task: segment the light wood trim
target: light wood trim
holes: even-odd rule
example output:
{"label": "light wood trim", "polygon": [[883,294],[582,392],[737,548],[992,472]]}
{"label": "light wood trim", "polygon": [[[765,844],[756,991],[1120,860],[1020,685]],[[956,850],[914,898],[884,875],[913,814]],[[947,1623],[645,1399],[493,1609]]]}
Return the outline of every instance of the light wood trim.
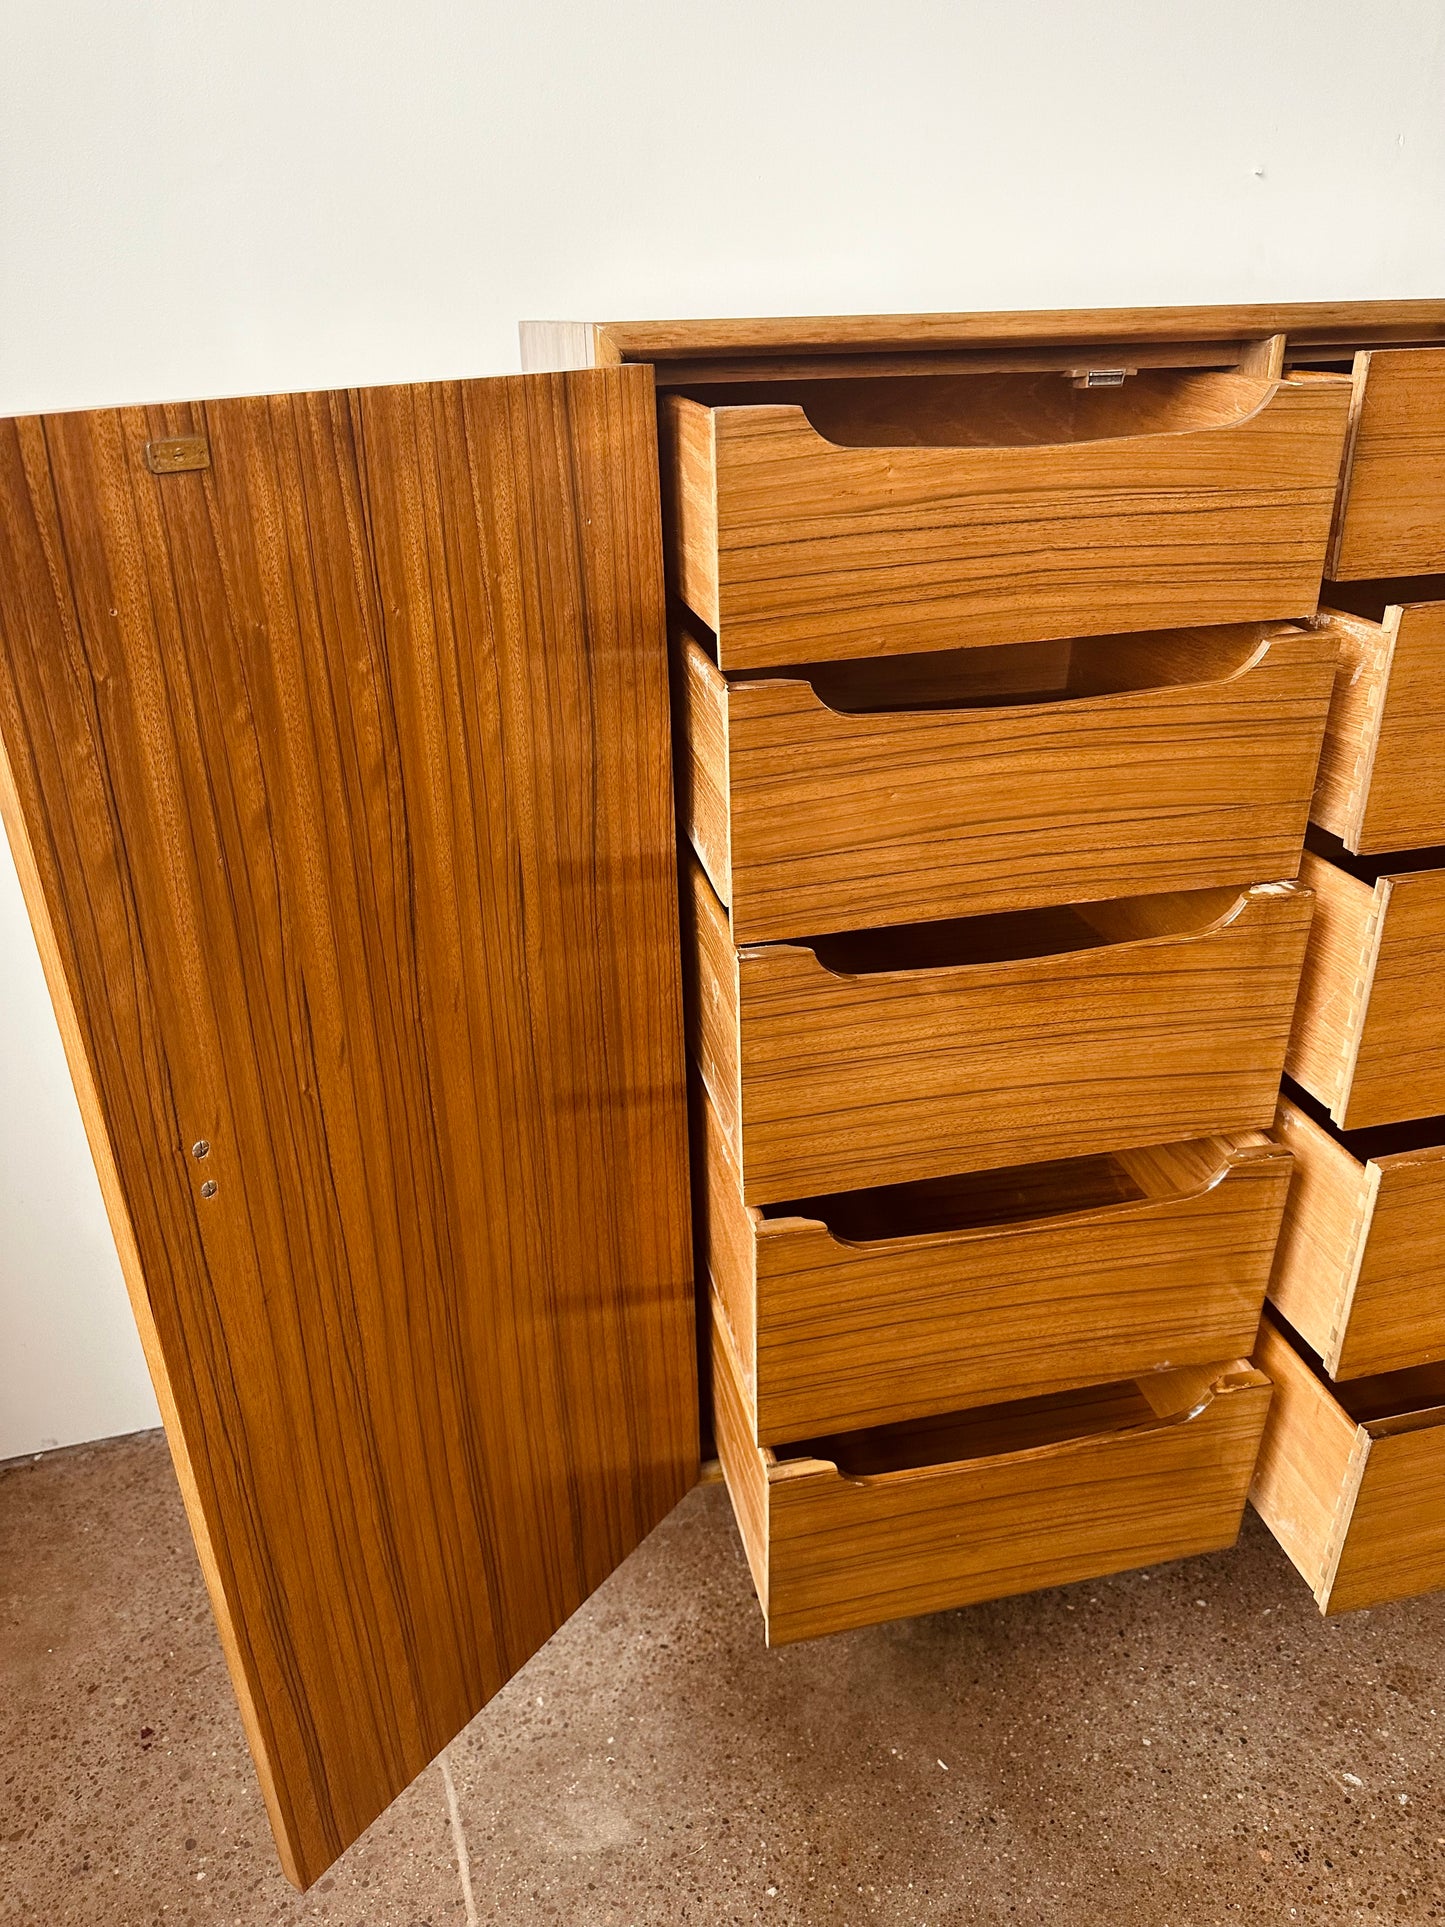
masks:
{"label": "light wood trim", "polygon": [[[692,1052],[717,1106],[751,1203],[1219,1133],[1269,1124],[1310,915],[1310,895],[1288,883],[1085,906],[1073,913],[1028,912],[1050,947],[1079,927],[1106,936],[1107,946],[1010,955],[1023,939],[982,919],[963,933],[971,944],[1004,945],[993,960],[856,973],[830,968],[807,946],[782,944],[733,949],[723,909],[695,861],[690,895],[698,938]],[[926,946],[961,941],[951,925],[925,928]]]}
{"label": "light wood trim", "polygon": [[1270,1290],[1271,1301],[1320,1356],[1332,1378],[1347,1380],[1445,1358],[1445,1125],[1440,1144],[1358,1157],[1347,1142],[1283,1097],[1275,1134],[1294,1155],[1295,1167]]}
{"label": "light wood trim", "polygon": [[782,1459],[750,1442],[739,1419],[733,1350],[715,1305],[714,1358],[720,1456],[753,1571],[760,1572],[769,1644],[777,1645],[907,1615],[936,1611],[1228,1546],[1235,1539],[1270,1394],[1268,1380],[1243,1360],[1155,1376],[1112,1402],[1135,1413],[1122,1428],[1104,1429],[1089,1414],[1089,1392],[1058,1401],[1062,1428],[1073,1405],[1085,1430],[1052,1443],[1008,1449],[1009,1433],[1026,1440],[1031,1428],[1017,1408],[999,1410],[998,1438],[984,1445],[990,1413],[959,1430],[973,1456],[877,1474],[850,1475],[825,1459]]}
{"label": "light wood trim", "polygon": [[[746,943],[849,927],[984,913],[1135,892],[1196,888],[1294,873],[1298,864],[1334,661],[1334,638],[1280,625],[1252,625],[843,664],[804,676],[727,681],[684,624],[673,635],[679,724],[676,748],[683,827],[730,912],[734,941]],[[863,668],[895,709],[840,710],[850,677]],[[1045,687],[1056,672],[1059,700],[996,705],[988,697],[1016,685]],[[922,688],[918,665],[932,668],[936,689]]]}
{"label": "light wood trim", "polygon": [[[664,396],[666,528],[671,579],[679,594],[715,633],[723,669],[1302,615],[1315,610],[1348,404],[1344,378],[1278,382],[1210,372],[1172,385],[1173,404],[1139,386],[1131,407],[1170,425],[1165,430],[1039,445],[847,445],[824,437],[797,403],[710,409],[679,395]],[[868,406],[881,410],[888,398],[874,391]]]}
{"label": "light wood trim", "polygon": [[615,365],[619,358],[609,347],[592,323],[524,321],[518,324],[523,372],[553,372],[586,369],[601,365]]}
{"label": "light wood trim", "polygon": [[1273,1401],[1264,1429],[1250,1495],[1251,1502],[1324,1608],[1327,1604],[1368,1448],[1358,1429],[1268,1314],[1261,1325],[1253,1359],[1274,1385]]}
{"label": "light wood trim", "polygon": [[1445,729],[1445,600],[1388,602],[1378,620],[1332,608],[1321,615],[1341,653],[1311,817],[1356,853],[1383,852],[1445,844],[1445,757],[1438,752]]}
{"label": "light wood trim", "polygon": [[1289,1156],[1257,1133],[1158,1147],[1097,1162],[1115,1168],[1118,1198],[1093,1205],[1109,1179],[1065,1164],[997,1174],[997,1184],[971,1186],[981,1201],[1013,1215],[967,1228],[856,1240],[809,1214],[771,1217],[743,1203],[741,1182],[711,1104],[699,1106],[707,1175],[697,1195],[700,1247],[733,1335],[753,1438],[773,1443],[1126,1378],[1165,1366],[1211,1362],[1252,1345],[1289,1178]]}
{"label": "light wood trim", "polygon": [[[1332,1375],[1338,1375],[1379,1190],[1379,1166],[1356,1160],[1334,1136],[1289,1100],[1282,1097],[1276,1119],[1275,1136],[1294,1155],[1295,1163],[1269,1290],[1270,1301],[1321,1356]],[[1361,1369],[1388,1369],[1371,1363]]]}
{"label": "light wood trim", "polygon": [[1311,810],[1311,819],[1341,839],[1350,850],[1364,848],[1365,821],[1398,634],[1400,610],[1390,610],[1381,625],[1332,609],[1323,609],[1318,620],[1323,631],[1333,640],[1337,651],[1337,668]]}
{"label": "light wood trim", "polygon": [[[298,1884],[315,1878],[653,1527],[696,1476],[697,1443],[679,976],[654,411],[646,371],[614,371],[103,411],[0,424],[0,731],[5,812],[283,1864]],[[143,459],[149,441],[203,436],[210,465],[157,476]]]}
{"label": "light wood trim", "polygon": [[1342,1123],[1345,1119],[1379,952],[1382,924],[1388,899],[1388,883],[1371,886],[1306,848],[1300,866],[1300,882],[1315,893],[1315,910],[1284,1069]]}

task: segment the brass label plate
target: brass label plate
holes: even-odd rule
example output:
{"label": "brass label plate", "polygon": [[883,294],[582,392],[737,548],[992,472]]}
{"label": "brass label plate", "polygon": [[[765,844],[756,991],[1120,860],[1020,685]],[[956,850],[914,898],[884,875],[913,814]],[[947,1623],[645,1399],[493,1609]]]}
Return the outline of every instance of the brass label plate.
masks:
{"label": "brass label plate", "polygon": [[161,475],[207,468],[211,465],[207,439],[202,434],[146,442],[144,453],[146,466],[154,474]]}

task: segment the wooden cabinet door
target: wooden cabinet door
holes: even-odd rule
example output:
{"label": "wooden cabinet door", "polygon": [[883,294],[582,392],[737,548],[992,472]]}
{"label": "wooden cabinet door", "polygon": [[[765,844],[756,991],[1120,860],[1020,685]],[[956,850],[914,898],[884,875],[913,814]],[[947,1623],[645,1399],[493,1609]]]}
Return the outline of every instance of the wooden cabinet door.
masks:
{"label": "wooden cabinet door", "polygon": [[696,1476],[696,1372],[687,1224],[679,967],[651,371],[615,370],[101,411],[0,424],[0,782],[6,816],[247,1730],[287,1872],[309,1884],[550,1635],[680,1497]]}

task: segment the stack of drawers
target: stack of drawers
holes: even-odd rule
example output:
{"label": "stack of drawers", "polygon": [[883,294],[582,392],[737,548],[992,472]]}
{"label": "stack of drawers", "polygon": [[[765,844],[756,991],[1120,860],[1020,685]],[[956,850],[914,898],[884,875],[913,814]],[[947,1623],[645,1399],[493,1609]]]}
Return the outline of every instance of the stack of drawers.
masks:
{"label": "stack of drawers", "polygon": [[1292,1161],[1263,1131],[1272,1124],[1311,913],[1310,890],[1296,881],[1339,637],[1314,623],[1351,401],[1350,380],[1324,371],[1280,380],[1282,341],[1251,344],[1232,368],[1069,369],[828,379],[666,393],[661,408],[689,953],[689,1020],[700,1271],[710,1286],[716,1441],[774,1643],[1219,1548],[1235,1538],[1270,1399],[1269,1380],[1250,1363]]}
{"label": "stack of drawers", "polygon": [[1276,1135],[1297,1160],[1258,1357],[1277,1389],[1253,1491],[1255,1503],[1328,1612],[1369,1605],[1445,1585],[1445,574],[1445,382],[1445,350],[1363,352],[1355,359],[1351,460],[1335,526],[1322,621],[1341,654],[1302,874],[1317,900]]}

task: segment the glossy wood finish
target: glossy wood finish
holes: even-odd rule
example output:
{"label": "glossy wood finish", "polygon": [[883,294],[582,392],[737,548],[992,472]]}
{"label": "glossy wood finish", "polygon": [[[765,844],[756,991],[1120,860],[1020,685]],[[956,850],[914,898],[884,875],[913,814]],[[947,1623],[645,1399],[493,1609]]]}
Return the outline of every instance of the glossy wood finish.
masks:
{"label": "glossy wood finish", "polygon": [[1305,615],[1316,606],[1343,445],[1349,390],[1342,377],[1283,382],[1233,372],[1137,374],[1122,389],[1079,390],[1059,375],[816,384],[776,403],[711,407],[679,395],[664,396],[664,491],[670,578],[685,602],[715,631],[723,669]]}
{"label": "glossy wood finish", "polygon": [[1445,577],[1408,583],[1326,584],[1323,620],[1338,651],[1338,666],[1311,817],[1354,853],[1383,852],[1445,844],[1445,653]]}
{"label": "glossy wood finish", "polygon": [[1349,1379],[1445,1358],[1445,1119],[1370,1132],[1337,1133],[1288,1098],[1283,1098],[1274,1135],[1294,1155],[1294,1170],[1270,1288],[1271,1301],[1320,1357],[1332,1377]]}
{"label": "glossy wood finish", "polygon": [[751,1442],[730,1338],[714,1307],[714,1429],[772,1645],[1068,1582],[1229,1546],[1236,1538],[1270,1395],[1269,1381],[1243,1360],[1150,1375],[1125,1383],[791,1447],[785,1455]]}
{"label": "glossy wood finish", "polygon": [[752,1437],[769,1444],[1120,1379],[1162,1366],[1204,1363],[1252,1346],[1290,1176],[1289,1156],[1256,1132],[758,1208],[743,1204],[739,1177],[712,1107],[702,1103],[696,1132],[705,1150],[705,1178],[697,1187],[700,1250],[734,1336]]}
{"label": "glossy wood finish", "polygon": [[[0,431],[0,710],[6,815],[273,1825],[291,1877],[311,1881],[598,1584],[690,1485],[696,1451],[678,964],[653,405],[645,371],[611,372],[134,409],[6,423]],[[209,468],[155,476],[142,459],[148,440],[204,435]]]}
{"label": "glossy wood finish", "polygon": [[748,942],[834,930],[1294,875],[1298,863],[1335,659],[1334,636],[1257,624],[840,664],[794,675],[726,680],[684,624],[673,636],[679,782],[684,827],[730,913],[734,940]]}
{"label": "glossy wood finish", "polygon": [[1445,349],[1366,350],[1355,357],[1348,460],[1332,540],[1328,574],[1342,580],[1445,572]]}
{"label": "glossy wood finish", "polygon": [[1316,915],[1301,980],[1286,1069],[1347,1130],[1445,1114],[1445,1005],[1440,995],[1442,961],[1445,957],[1445,851],[1421,852],[1416,860],[1439,867],[1406,868],[1407,852],[1386,872],[1370,859],[1349,857],[1336,846],[1334,860],[1314,848],[1305,851],[1299,877],[1316,895]]}
{"label": "glossy wood finish", "polygon": [[1251,1492],[1252,1502],[1327,1613],[1369,1607],[1445,1586],[1445,1368],[1432,1365],[1330,1387],[1267,1314],[1254,1357],[1275,1387]]}
{"label": "glossy wood finish", "polygon": [[693,864],[690,898],[697,979],[690,1048],[717,1109],[750,1204],[1262,1127],[1270,1123],[1312,904],[1308,893],[1289,883],[1146,898],[793,944],[733,948],[725,914],[699,865]]}
{"label": "glossy wood finish", "polygon": [[524,368],[580,367],[632,361],[658,364],[664,378],[670,362],[820,358],[848,351],[878,357],[1024,345],[1236,341],[1286,334],[1292,347],[1445,339],[1445,299],[964,312],[909,315],[756,318],[585,323],[521,322],[520,333]]}

